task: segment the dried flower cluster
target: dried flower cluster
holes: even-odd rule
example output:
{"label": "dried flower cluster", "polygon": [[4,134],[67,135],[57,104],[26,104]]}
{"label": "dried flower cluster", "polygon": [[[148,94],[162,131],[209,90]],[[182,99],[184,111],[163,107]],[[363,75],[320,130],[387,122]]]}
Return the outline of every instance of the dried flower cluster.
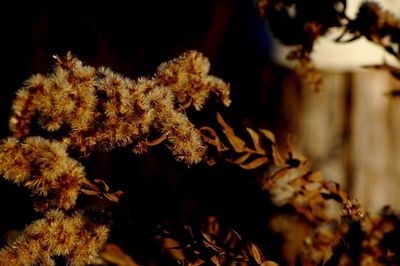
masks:
{"label": "dried flower cluster", "polygon": [[97,69],[84,65],[69,53],[64,59],[56,57],[57,63],[52,73],[46,76],[36,75],[26,81],[25,86],[18,93],[12,107],[13,113],[10,122],[10,127],[15,137],[19,138],[27,136],[30,132],[31,123],[37,113],[39,117],[40,126],[50,132],[54,132],[57,137],[71,148],[78,151],[83,155],[87,155],[94,149],[108,150],[118,146],[122,147],[132,144],[136,144],[133,151],[140,152],[146,151],[147,137],[152,129],[156,130],[162,140],[166,138],[169,142],[168,146],[178,160],[183,160],[189,164],[201,161],[205,148],[202,143],[200,135],[177,105],[176,101],[186,107],[191,104],[199,111],[211,92],[220,97],[225,105],[229,105],[229,86],[216,77],[208,75],[210,65],[207,59],[200,53],[192,51],[184,54],[177,59],[162,64],[153,78],[140,78],[136,81],[126,78],[104,67]]}
{"label": "dried flower cluster", "polygon": [[[104,67],[98,69],[85,65],[69,53],[64,58],[56,57],[56,64],[52,73],[45,75],[35,75],[26,81],[24,87],[18,91],[12,106],[13,112],[8,125],[14,135],[0,142],[0,173],[5,179],[28,188],[34,197],[36,211],[43,212],[44,218],[35,221],[25,228],[16,241],[0,249],[0,265],[55,265],[54,257],[65,257],[67,265],[86,265],[94,262],[107,239],[109,230],[107,226],[93,223],[88,215],[77,209],[76,203],[79,193],[96,196],[117,202],[122,191],[111,192],[107,184],[99,179],[90,180],[86,175],[83,165],[77,160],[70,157],[71,150],[80,156],[88,156],[93,150],[109,150],[116,147],[133,146],[132,150],[138,153],[146,151],[147,146],[159,144],[165,139],[169,142],[167,145],[177,159],[192,164],[202,160],[206,148],[202,141],[200,132],[193,125],[183,111],[192,105],[197,110],[201,110],[207,98],[213,93],[222,100],[223,104],[229,105],[229,86],[221,80],[208,74],[210,66],[208,59],[198,52],[190,51],[178,58],[162,64],[153,78],[140,78],[135,81],[124,77]],[[150,142],[147,138],[151,135],[158,135],[157,139]],[[43,136],[31,136],[37,133]],[[39,130],[35,124],[38,120]]]}
{"label": "dried flower cluster", "polygon": [[38,197],[45,201],[45,205],[41,204],[41,209],[46,208],[70,209],[74,207],[82,184],[86,178],[83,166],[77,161],[69,157],[66,151],[66,145],[56,141],[47,140],[40,137],[29,137],[21,141],[14,138],[7,138],[0,146],[0,174],[7,180],[23,185],[31,190],[33,195]]}
{"label": "dried flower cluster", "polygon": [[26,228],[21,236],[12,244],[0,250],[0,265],[7,265],[23,266],[30,265],[55,265],[54,256],[66,256],[68,265],[86,265],[95,261],[97,254],[104,244],[108,236],[108,228],[103,225],[96,225],[85,219],[81,213],[75,213],[71,217],[59,210],[51,210],[46,212],[43,219],[36,220]]}
{"label": "dried flower cluster", "polygon": [[158,67],[155,79],[157,85],[167,87],[173,91],[176,96],[179,103],[183,106],[193,105],[196,110],[200,112],[211,92],[220,98],[225,106],[229,106],[231,102],[229,95],[229,86],[220,79],[214,76],[208,74],[210,69],[210,63],[207,58],[196,52],[187,52],[182,56],[167,62],[163,63]]}

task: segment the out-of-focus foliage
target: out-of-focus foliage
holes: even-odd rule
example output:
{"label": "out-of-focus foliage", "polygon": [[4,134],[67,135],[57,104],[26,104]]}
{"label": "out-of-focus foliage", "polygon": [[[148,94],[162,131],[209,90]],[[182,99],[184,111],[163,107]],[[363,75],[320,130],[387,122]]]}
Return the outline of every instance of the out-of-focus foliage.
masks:
{"label": "out-of-focus foliage", "polygon": [[[287,45],[293,46],[293,50],[287,55],[287,59],[297,61],[297,70],[302,73],[314,88],[321,89],[322,80],[310,58],[314,45],[319,38],[326,35],[332,29],[342,29],[342,34],[336,38],[335,42],[343,43],[350,42],[362,37],[381,46],[400,61],[400,19],[390,12],[385,10],[376,2],[370,1],[366,1],[360,6],[356,17],[352,19],[346,16],[346,0],[311,1],[303,0],[294,1],[286,0],[258,0],[258,6],[260,15],[264,16],[270,29],[277,38],[283,43]],[[399,69],[395,69],[394,73],[398,76]],[[387,68],[387,64],[383,64],[381,68]]]}

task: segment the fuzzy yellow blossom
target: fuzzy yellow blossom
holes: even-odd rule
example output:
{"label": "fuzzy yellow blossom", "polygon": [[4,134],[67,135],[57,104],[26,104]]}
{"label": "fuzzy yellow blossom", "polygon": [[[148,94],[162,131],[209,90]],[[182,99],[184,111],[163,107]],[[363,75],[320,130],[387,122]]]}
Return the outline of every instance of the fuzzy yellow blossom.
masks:
{"label": "fuzzy yellow blossom", "polygon": [[225,106],[229,106],[231,102],[229,95],[229,86],[220,79],[208,74],[210,69],[210,61],[200,53],[190,51],[177,58],[162,64],[158,67],[155,79],[157,82],[172,89],[179,102],[184,105],[190,103],[192,103],[196,110],[200,111],[211,92],[217,95],[222,101]]}

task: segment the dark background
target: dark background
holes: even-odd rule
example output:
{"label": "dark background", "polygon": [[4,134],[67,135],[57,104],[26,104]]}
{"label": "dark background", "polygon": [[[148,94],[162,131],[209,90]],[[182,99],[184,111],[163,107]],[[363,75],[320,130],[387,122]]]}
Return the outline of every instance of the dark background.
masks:
{"label": "dark background", "polygon": [[[1,11],[2,73],[1,77],[0,130],[2,139],[8,135],[8,120],[12,99],[16,91],[31,74],[50,72],[53,61],[51,55],[63,55],[69,50],[85,63],[94,66],[107,66],[115,71],[132,78],[152,74],[160,63],[191,49],[202,51],[211,61],[211,73],[231,83],[232,106],[226,110],[220,105],[219,110],[230,123],[239,127],[247,126],[268,128],[279,132],[285,129],[285,120],[280,117],[281,80],[287,75],[287,71],[270,63],[272,49],[264,21],[258,17],[253,1],[225,0],[157,1],[109,1],[105,4],[96,3],[67,1],[56,6],[42,5],[28,6],[18,3]],[[258,243],[274,257],[276,246],[264,234],[270,206],[267,195],[261,193],[256,181],[256,174],[240,170],[237,166],[224,164],[210,168],[203,165],[188,167],[175,161],[165,149],[160,147],[143,156],[135,156],[128,151],[118,150],[111,152],[93,154],[90,160],[86,161],[88,176],[105,178],[115,190],[122,189],[125,193],[120,204],[110,207],[114,210],[111,240],[119,244],[140,263],[147,264],[163,261],[159,256],[158,248],[153,239],[155,228],[166,221],[180,223],[200,223],[208,215],[216,215],[224,223],[236,229],[249,239]],[[9,229],[21,229],[38,215],[33,212],[29,192],[1,179],[0,184],[1,231],[3,241]],[[214,109],[205,113],[209,121],[215,121]]]}

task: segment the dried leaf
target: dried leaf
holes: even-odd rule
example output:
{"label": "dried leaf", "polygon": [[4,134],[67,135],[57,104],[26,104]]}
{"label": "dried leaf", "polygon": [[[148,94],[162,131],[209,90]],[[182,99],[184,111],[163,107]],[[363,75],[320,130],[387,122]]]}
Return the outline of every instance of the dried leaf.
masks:
{"label": "dried leaf", "polygon": [[83,184],[91,190],[98,192],[102,192],[101,191],[98,187],[91,183],[88,179],[84,178],[82,181]]}
{"label": "dried leaf", "polygon": [[109,186],[105,183],[106,182],[100,179],[94,179],[94,182],[97,183],[101,184],[102,185],[104,189],[102,189],[106,192],[110,191],[109,190]]}
{"label": "dried leaf", "polygon": [[80,191],[85,194],[88,195],[93,196],[97,195],[96,196],[100,194],[100,193],[99,191],[95,191],[86,189],[81,189]]}
{"label": "dried leaf", "polygon": [[179,247],[182,245],[177,241],[171,238],[165,237],[163,240],[164,248],[167,249],[171,256],[177,260],[185,260],[186,258],[182,249],[178,248]]}
{"label": "dried leaf", "polygon": [[273,143],[274,143],[275,145],[276,141],[274,134],[270,131],[265,129],[259,129],[260,132],[268,139]]}
{"label": "dried leaf", "polygon": [[202,235],[204,239],[203,241],[205,245],[206,246],[207,246],[219,253],[221,253],[225,251],[224,249],[220,247],[213,243],[213,240],[209,234],[205,233],[202,232]]}
{"label": "dried leaf", "polygon": [[234,235],[232,231],[233,230],[229,230],[226,235],[224,239],[223,238],[223,243],[228,243],[232,239]]}
{"label": "dried leaf", "polygon": [[149,146],[155,146],[163,142],[166,138],[166,136],[164,135],[162,136],[161,136],[158,138],[151,141],[146,141],[145,144],[147,144]]}
{"label": "dried leaf", "polygon": [[117,245],[113,244],[110,243],[105,246],[103,251],[100,253],[100,257],[104,260],[110,263],[114,264],[118,266],[140,266],[136,262],[119,247]]}
{"label": "dried leaf", "polygon": [[254,169],[268,162],[268,158],[266,157],[261,157],[254,160],[249,163],[245,164],[240,164],[239,166],[245,169]]}
{"label": "dried leaf", "polygon": [[277,145],[274,144],[272,147],[272,157],[274,161],[275,165],[280,166],[286,165],[285,164],[285,160],[280,153],[278,149]]}
{"label": "dried leaf", "polygon": [[322,182],[324,181],[321,171],[318,171],[314,172],[310,172],[309,174],[305,175],[305,177],[308,181],[313,182]]}
{"label": "dried leaf", "polygon": [[[216,141],[219,140],[219,139],[216,133],[212,128],[208,127],[202,127],[198,130],[202,133],[202,136],[203,140],[209,144],[214,146],[218,146]],[[211,138],[203,134],[203,131],[207,131],[213,138]]]}
{"label": "dried leaf", "polygon": [[205,142],[216,147],[219,152],[228,150],[228,149],[220,140],[217,134],[212,128],[208,127],[202,127],[201,129],[200,127],[200,132],[205,131],[206,131],[210,134],[212,138],[209,137],[204,134],[202,134],[202,137]]}
{"label": "dried leaf", "polygon": [[250,128],[246,128],[246,129],[250,135],[252,139],[255,150],[258,154],[262,155],[266,155],[266,151],[262,148],[261,138],[259,134],[257,132]]}
{"label": "dried leaf", "polygon": [[225,160],[231,163],[237,164],[241,164],[243,163],[250,157],[251,153],[248,153],[248,152],[236,159],[232,159],[226,158]]}
{"label": "dried leaf", "polygon": [[199,266],[204,265],[205,261],[199,258],[194,262],[186,262],[188,263],[187,266]]}
{"label": "dried leaf", "polygon": [[184,110],[188,108],[192,105],[193,99],[191,96],[186,103],[182,104],[179,105],[179,109],[182,110]]}
{"label": "dried leaf", "polygon": [[109,201],[114,202],[119,202],[119,197],[113,193],[104,193],[104,195],[103,193],[104,197],[108,199]]}
{"label": "dried leaf", "polygon": [[265,261],[259,266],[280,266],[278,264],[272,261]]}
{"label": "dried leaf", "polygon": [[263,260],[263,255],[260,250],[254,243],[250,243],[249,246],[250,252],[255,261],[259,264],[261,264]]}
{"label": "dried leaf", "polygon": [[122,191],[117,191],[112,193],[119,197],[123,195],[124,192]]}
{"label": "dried leaf", "polygon": [[277,171],[265,181],[268,181],[264,183],[262,187],[263,190],[266,190],[272,188],[278,181],[286,176],[290,170],[290,169],[286,167],[287,168],[283,168]]}
{"label": "dried leaf", "polygon": [[215,265],[216,266],[222,266],[219,261],[218,257],[217,256],[213,256],[212,258],[211,256],[211,260]]}
{"label": "dried leaf", "polygon": [[239,153],[245,151],[246,144],[245,141],[235,135],[234,130],[223,120],[222,116],[218,113],[217,114],[217,120],[219,124],[223,127],[223,131],[227,138],[230,143],[235,151]]}

